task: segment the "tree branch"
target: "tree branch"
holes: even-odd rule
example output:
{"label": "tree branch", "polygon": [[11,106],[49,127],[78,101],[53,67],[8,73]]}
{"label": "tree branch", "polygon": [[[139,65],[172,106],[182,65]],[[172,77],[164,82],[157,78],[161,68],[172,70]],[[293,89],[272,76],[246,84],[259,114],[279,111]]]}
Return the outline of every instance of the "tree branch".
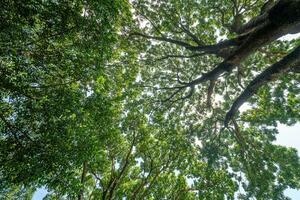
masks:
{"label": "tree branch", "polygon": [[211,99],[213,92],[216,80],[211,80],[208,88],[207,97],[207,107],[210,109],[212,106]]}
{"label": "tree branch", "polygon": [[231,108],[227,114],[226,115],[224,123],[225,127],[227,127],[229,122],[234,116],[235,114],[242,105],[260,89],[260,87],[271,81],[275,80],[281,75],[300,65],[300,47],[299,45],[296,49],[286,56],[281,60],[265,70],[254,79],[250,82],[250,83],[242,93],[234,102]]}
{"label": "tree branch", "polygon": [[166,55],[160,58],[159,58],[155,60],[159,61],[170,58],[192,58],[200,56],[205,55],[205,53],[194,53],[196,54],[186,55]]}
{"label": "tree branch", "polygon": [[189,30],[190,29],[186,27],[180,22],[179,21],[180,27],[181,29],[195,42],[199,45],[203,45],[205,44],[201,41],[200,41],[198,37]]}
{"label": "tree branch", "polygon": [[108,193],[108,198],[109,200],[113,198],[114,191],[119,182],[123,176],[126,170],[128,165],[129,165],[129,161],[130,157],[131,154],[136,141],[136,134],[134,134],[132,143],[131,144],[128,152],[125,158],[125,162],[118,176],[116,177],[111,185],[112,186],[108,188],[109,194]]}
{"label": "tree branch", "polygon": [[149,179],[152,174],[152,173],[155,168],[154,166],[153,168],[153,161],[150,156],[150,169],[148,175],[142,180],[141,184],[137,187],[136,188],[133,192],[132,196],[131,197],[132,200],[135,200],[136,199],[138,194],[143,187],[147,184]]}
{"label": "tree branch", "polygon": [[154,39],[154,40],[166,42],[178,45],[184,47],[189,50],[194,50],[198,47],[196,46],[194,46],[182,41],[173,39],[166,37],[150,36],[142,33],[134,32],[129,35],[131,36],[139,36],[150,39]]}
{"label": "tree branch", "polygon": [[151,36],[142,33],[134,32],[129,35],[130,36],[140,36],[149,39],[151,39],[159,41],[171,43],[185,48],[192,51],[198,51],[203,52],[207,54],[214,54],[221,57],[227,57],[228,53],[224,55],[224,49],[228,50],[228,48],[233,47],[239,46],[248,36],[246,33],[246,35],[242,35],[235,38],[219,42],[219,43],[212,45],[199,45],[195,46],[183,41],[173,39],[166,37]]}

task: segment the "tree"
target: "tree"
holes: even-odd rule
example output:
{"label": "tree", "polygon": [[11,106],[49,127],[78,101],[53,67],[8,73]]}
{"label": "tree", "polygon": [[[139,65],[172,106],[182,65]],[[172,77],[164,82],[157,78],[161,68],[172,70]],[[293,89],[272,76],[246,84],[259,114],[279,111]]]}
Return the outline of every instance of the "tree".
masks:
{"label": "tree", "polygon": [[[101,138],[93,139],[89,137],[97,130],[99,135],[104,132],[107,136],[120,113],[121,102],[127,86],[135,76],[135,67],[123,69],[119,66],[110,67],[106,66],[108,59],[114,56],[120,58],[125,57],[118,46],[126,45],[117,42],[117,32],[121,30],[126,17],[130,17],[126,1],[104,1],[100,3],[93,1],[86,2],[78,1],[45,1],[41,2],[31,1],[22,2],[16,1],[6,1],[1,8],[1,19],[3,27],[1,29],[1,108],[0,117],[1,143],[0,158],[1,166],[1,183],[4,188],[16,185],[27,186],[47,185],[48,188],[54,188],[60,194],[78,195],[81,186],[80,180],[76,177],[79,169],[85,161],[87,155],[92,155]],[[98,120],[92,122],[98,125],[90,130],[86,129],[92,125],[89,116],[92,111],[96,112],[92,117]],[[131,60],[129,55],[123,60]],[[63,177],[67,180],[65,183]]]}
{"label": "tree", "polygon": [[[135,44],[144,47],[144,51],[140,51],[140,61],[143,66],[141,70],[141,85],[146,89],[147,97],[169,117],[173,115],[185,126],[194,131],[194,135],[202,142],[202,159],[212,160],[215,169],[221,168],[222,159],[234,161],[230,164],[229,170],[239,162],[237,171],[242,170],[246,174],[248,182],[243,185],[248,194],[242,198],[274,199],[282,197],[282,189],[287,186],[284,182],[277,184],[267,189],[274,180],[281,179],[275,173],[279,168],[273,166],[283,165],[277,155],[273,154],[275,149],[282,149],[271,144],[275,139],[276,129],[267,126],[277,126],[278,122],[290,125],[299,121],[299,40],[283,41],[277,39],[287,34],[299,32],[299,1],[280,1],[270,1],[263,6],[264,1],[229,1],[225,2],[211,1],[170,1],[166,2],[146,1],[134,1],[134,11],[137,16],[138,28],[129,33],[129,38],[134,40]],[[237,117],[238,109],[248,100],[252,108]],[[265,159],[267,155],[274,155],[270,161]],[[298,163],[296,154],[289,153]],[[265,187],[259,184],[264,179]],[[270,85],[271,80],[276,84]],[[264,169],[268,169],[269,176]],[[149,40],[146,44],[143,39]]]}
{"label": "tree", "polygon": [[[193,58],[203,56],[211,56],[221,58],[218,63],[207,69],[204,69],[201,75],[197,74],[189,78],[183,77],[189,81],[180,80],[180,69],[174,70],[177,75],[177,82],[170,82],[168,87],[160,89],[175,90],[165,101],[171,101],[181,94],[185,94],[187,89],[189,93],[178,100],[189,98],[194,92],[197,85],[209,82],[207,103],[210,107],[210,99],[216,83],[224,73],[232,73],[235,68],[241,68],[244,61],[252,54],[256,51],[261,49],[266,45],[287,34],[297,33],[299,30],[299,1],[293,1],[283,0],[275,2],[269,1],[268,8],[262,7],[260,14],[243,24],[244,19],[254,14],[251,10],[256,7],[250,1],[243,4],[238,1],[232,1],[228,4],[220,5],[214,1],[212,2],[208,1],[206,6],[200,3],[191,3],[191,6],[182,6],[180,2],[168,3],[155,3],[138,1],[137,10],[137,15],[142,10],[152,6],[156,13],[160,11],[167,14],[159,17],[155,23],[149,16],[141,15],[144,19],[148,20],[151,25],[145,27],[144,33],[138,32],[131,33],[131,35],[159,41],[162,43],[167,43],[177,46],[176,50],[184,53],[193,52],[197,52],[191,55],[168,55],[160,57],[158,60],[162,60],[174,58]],[[238,81],[243,90],[239,96],[233,103],[225,118],[224,123],[226,127],[230,121],[243,103],[256,93],[259,88],[283,74],[289,72],[297,72],[299,69],[299,48],[295,47],[293,51],[289,54],[263,71],[244,88],[240,76]],[[200,11],[209,13],[214,12],[221,14],[215,17],[205,16],[205,13],[201,22],[197,20],[199,15],[203,15]],[[210,37],[214,40],[220,39],[220,37],[231,38],[212,44],[208,37]],[[225,23],[226,18],[233,19],[229,25]],[[222,31],[218,38],[215,38],[216,31]],[[207,23],[209,27],[202,28],[203,22]],[[206,36],[202,39],[201,31],[205,32]],[[179,68],[180,64],[175,63],[175,68]],[[245,64],[243,68],[248,68]],[[225,9],[229,10],[228,14]],[[259,4],[259,1],[254,4]]]}
{"label": "tree", "polygon": [[[34,190],[35,192],[34,188],[30,187],[25,188],[27,187],[16,186],[12,186],[8,188],[2,187],[0,192],[0,199],[16,200],[18,199],[31,200],[33,196]],[[2,184],[1,186],[3,186]]]}
{"label": "tree", "polygon": [[[29,195],[38,187],[45,186],[49,191],[45,199],[231,199],[236,196],[240,199],[284,199],[283,191],[287,188],[300,188],[299,160],[296,150],[272,144],[277,134],[275,126],[279,122],[291,125],[299,121],[299,40],[285,41],[276,39],[289,33],[299,32],[300,12],[299,0],[259,1],[181,1],[177,0],[163,1],[84,1],[46,1],[38,2],[29,0],[25,2],[9,1],[1,8],[1,71],[0,144],[0,179],[4,198],[17,189],[16,197]],[[238,109],[248,100],[252,108],[238,115]],[[274,80],[273,86],[267,83]]]}

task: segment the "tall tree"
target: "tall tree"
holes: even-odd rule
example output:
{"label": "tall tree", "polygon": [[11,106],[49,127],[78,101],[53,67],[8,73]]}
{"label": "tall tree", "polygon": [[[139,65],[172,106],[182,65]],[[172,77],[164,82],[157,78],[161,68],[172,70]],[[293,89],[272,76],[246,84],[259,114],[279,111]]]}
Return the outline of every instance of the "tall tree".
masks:
{"label": "tall tree", "polygon": [[[278,122],[291,125],[300,120],[299,99],[299,40],[277,40],[282,36],[300,31],[300,4],[299,0],[257,1],[174,0],[164,1],[141,0],[63,1],[39,1],[29,0],[24,2],[16,1],[6,1],[1,8],[0,55],[0,89],[0,189],[0,198],[30,198],[34,189],[44,186],[49,190],[45,199],[222,199],[285,199],[284,190],[288,188],[300,188],[299,157],[294,149],[273,144],[277,133],[276,126]],[[239,109],[246,101],[251,109],[238,113]]]}

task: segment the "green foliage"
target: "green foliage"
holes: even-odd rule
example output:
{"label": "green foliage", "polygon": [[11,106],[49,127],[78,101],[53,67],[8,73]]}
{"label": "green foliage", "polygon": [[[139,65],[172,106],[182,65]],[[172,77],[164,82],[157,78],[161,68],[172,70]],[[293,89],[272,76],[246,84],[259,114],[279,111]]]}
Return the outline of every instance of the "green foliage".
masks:
{"label": "green foliage", "polygon": [[[195,95],[182,99],[189,91],[173,95],[176,101],[166,101],[173,93],[178,81],[188,82],[214,68],[224,58],[211,54],[199,57],[189,50],[169,43],[148,41],[143,38],[132,38],[130,32],[141,31],[153,36],[166,36],[193,44],[214,44],[223,39],[236,37],[231,30],[239,12],[243,11],[240,23],[259,14],[263,1],[217,1],[213,0],[201,1],[190,0],[186,1],[173,0],[169,1],[135,0],[129,2],[125,0],[57,1],[16,0],[4,2],[0,9],[0,65],[0,199],[30,199],[37,188],[45,187],[49,190],[46,199],[179,199],[185,200],[202,199],[285,199],[283,193],[286,188],[300,188],[300,163],[296,150],[272,144],[276,138],[278,122],[289,125],[299,122],[299,74],[290,72],[278,79],[274,85],[265,85],[250,101],[251,108],[240,115],[231,127],[225,129],[223,125],[224,115],[243,88],[237,84],[240,73],[244,78],[240,84],[247,85],[255,75],[279,59],[281,54],[286,54],[300,41],[277,41],[263,47],[240,64],[239,68],[231,74],[225,74],[216,84],[210,107],[207,98],[208,83],[195,87]],[[187,28],[200,39],[196,39],[181,28]],[[181,54],[192,57],[182,59]]]}
{"label": "green foliage", "polygon": [[9,187],[6,186],[8,185],[3,185],[2,183],[0,193],[0,199],[3,200],[20,200],[18,199],[27,200],[31,200],[35,191],[36,190],[32,187],[26,187],[13,185]]}

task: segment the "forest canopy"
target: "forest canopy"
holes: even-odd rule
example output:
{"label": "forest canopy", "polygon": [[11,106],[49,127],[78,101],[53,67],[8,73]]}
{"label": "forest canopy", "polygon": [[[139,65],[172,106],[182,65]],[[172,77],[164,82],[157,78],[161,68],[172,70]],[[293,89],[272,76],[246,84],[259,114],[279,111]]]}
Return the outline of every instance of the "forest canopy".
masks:
{"label": "forest canopy", "polygon": [[69,0],[20,1],[14,0],[3,0],[0,7],[0,152],[0,199],[31,199],[35,191],[44,186],[48,191],[44,199],[103,199],[180,199],[184,200],[201,199],[211,200],[234,199],[280,200],[289,198],[283,194],[287,188],[300,189],[300,161],[296,149],[276,145],[277,125],[282,124],[290,126],[300,122],[300,39],[283,39],[290,34],[300,33],[300,0],[230,0],[226,1],[210,0],[91,0],[87,1]]}

